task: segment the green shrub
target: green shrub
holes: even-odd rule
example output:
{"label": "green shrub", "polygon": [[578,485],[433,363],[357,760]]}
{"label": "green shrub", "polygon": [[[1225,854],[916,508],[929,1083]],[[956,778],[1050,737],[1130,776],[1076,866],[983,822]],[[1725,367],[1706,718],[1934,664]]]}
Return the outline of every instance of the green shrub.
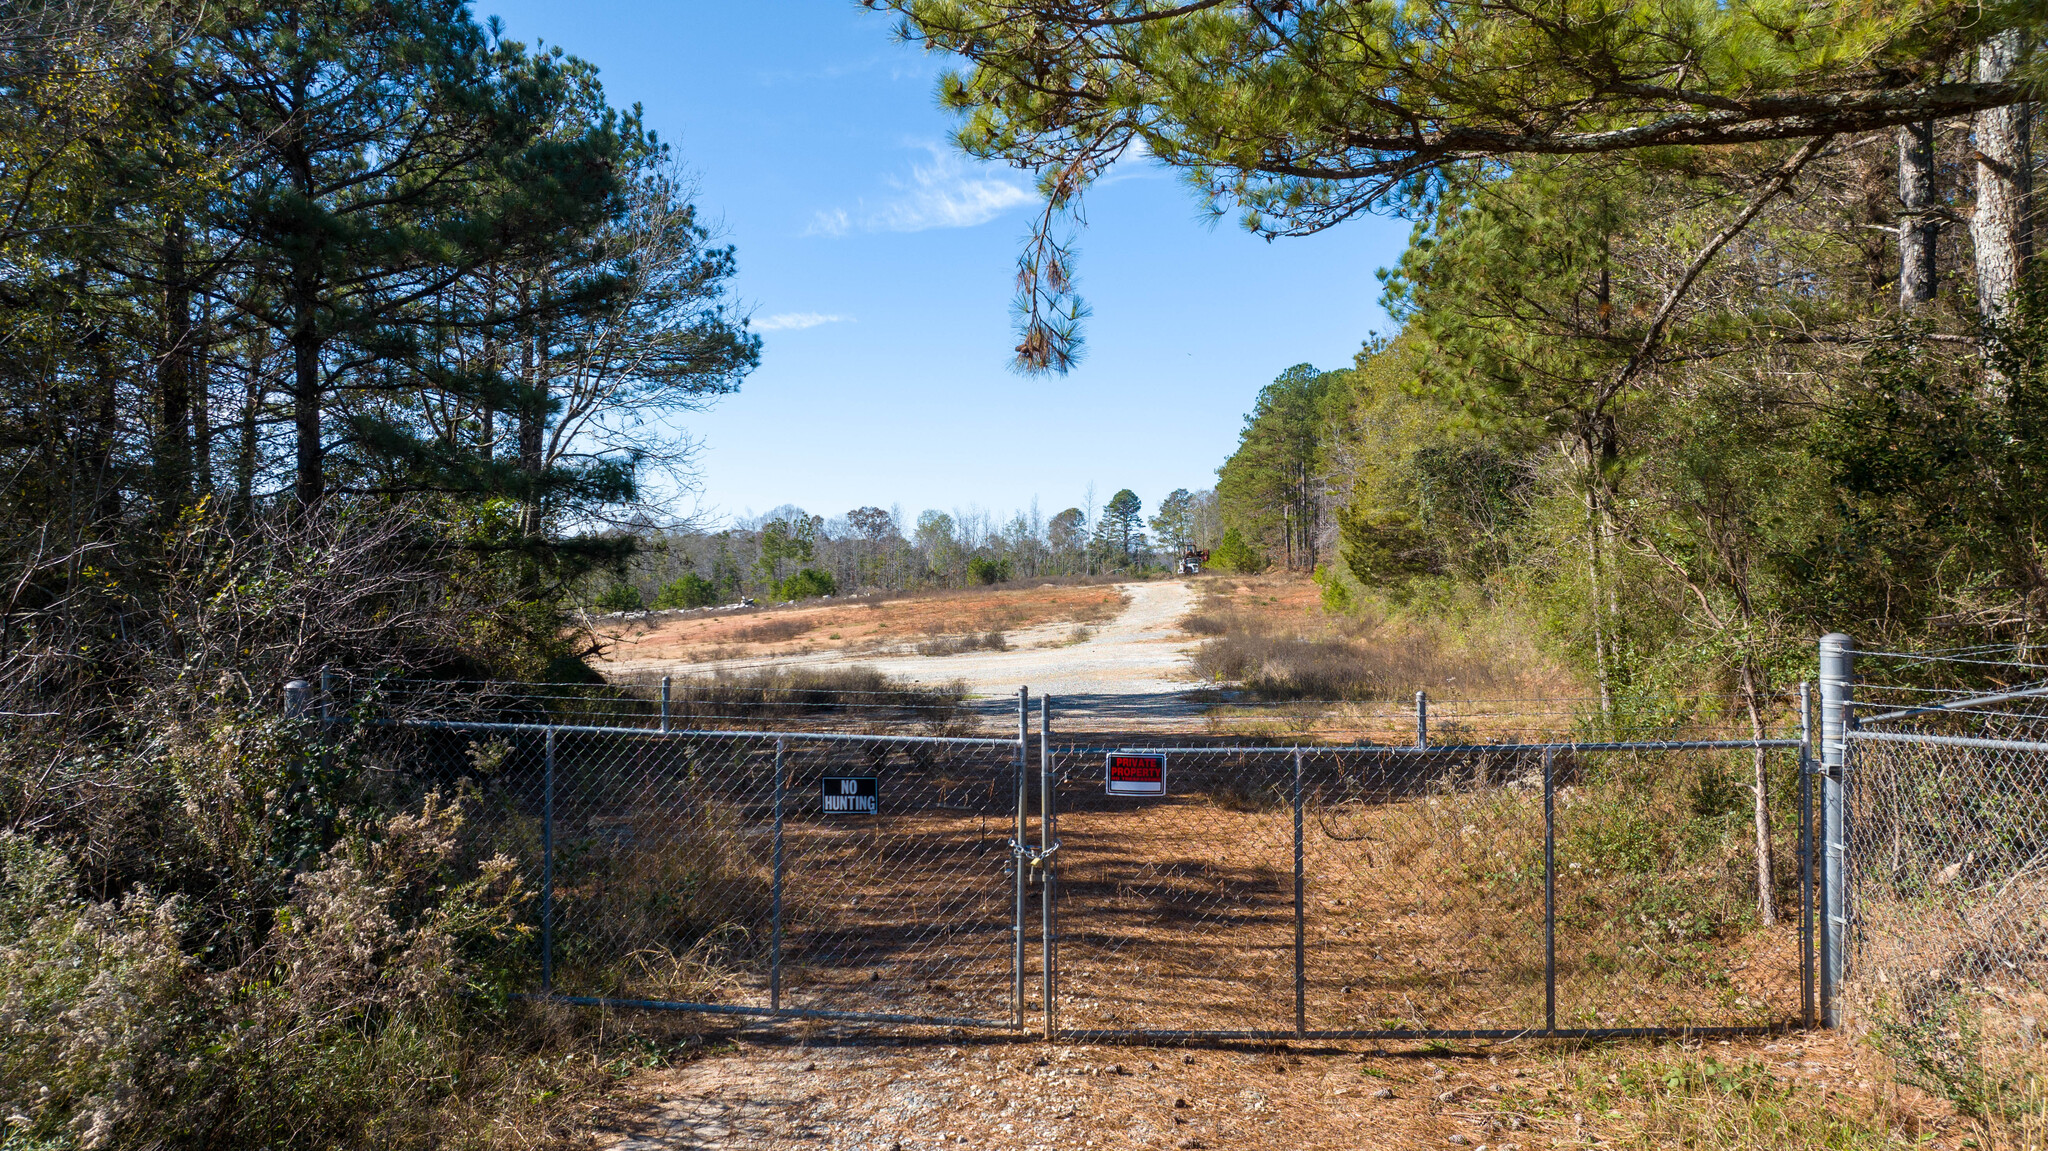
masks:
{"label": "green shrub", "polygon": [[680,609],[697,608],[715,605],[721,600],[716,586],[697,573],[689,572],[663,586],[657,594],[654,604],[655,609]]}
{"label": "green shrub", "polygon": [[825,570],[807,567],[781,581],[776,588],[777,598],[784,600],[796,600],[836,594],[838,590],[833,576]]}
{"label": "green shrub", "polygon": [[642,596],[637,587],[624,581],[610,585],[595,598],[594,605],[598,610],[605,612],[620,612],[641,610],[644,605]]}
{"label": "green shrub", "polygon": [[1340,573],[1329,565],[1318,565],[1313,572],[1313,580],[1319,586],[1321,607],[1326,614],[1339,615],[1348,613],[1354,608],[1354,600]]}
{"label": "green shrub", "polygon": [[1210,566],[1218,570],[1245,573],[1253,573],[1263,570],[1266,565],[1265,557],[1255,548],[1246,541],[1238,530],[1233,528],[1226,531],[1218,545],[1211,553]]}
{"label": "green shrub", "polygon": [[967,577],[972,584],[990,585],[1007,581],[1011,578],[1011,564],[1007,558],[998,558],[975,556],[967,564]]}

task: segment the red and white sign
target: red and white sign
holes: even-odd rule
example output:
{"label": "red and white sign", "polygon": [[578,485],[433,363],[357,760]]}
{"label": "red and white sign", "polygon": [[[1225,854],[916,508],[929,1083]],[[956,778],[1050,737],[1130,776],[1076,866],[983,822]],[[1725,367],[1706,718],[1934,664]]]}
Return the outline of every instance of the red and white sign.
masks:
{"label": "red and white sign", "polygon": [[1106,792],[1111,795],[1160,796],[1165,795],[1166,758],[1164,754],[1115,751],[1107,754],[1105,770]]}

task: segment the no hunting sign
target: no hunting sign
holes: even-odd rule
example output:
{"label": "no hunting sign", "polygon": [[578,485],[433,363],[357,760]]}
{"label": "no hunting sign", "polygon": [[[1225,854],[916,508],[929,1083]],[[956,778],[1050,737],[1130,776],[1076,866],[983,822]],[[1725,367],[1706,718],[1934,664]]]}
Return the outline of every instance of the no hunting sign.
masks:
{"label": "no hunting sign", "polygon": [[1165,795],[1166,756],[1161,753],[1148,753],[1113,751],[1106,756],[1105,778],[1107,795],[1160,796]]}

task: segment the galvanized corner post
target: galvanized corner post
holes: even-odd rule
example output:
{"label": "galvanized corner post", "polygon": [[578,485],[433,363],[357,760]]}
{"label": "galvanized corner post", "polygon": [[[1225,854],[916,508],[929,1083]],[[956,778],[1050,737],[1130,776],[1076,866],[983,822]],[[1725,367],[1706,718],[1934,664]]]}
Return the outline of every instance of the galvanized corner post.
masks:
{"label": "galvanized corner post", "polygon": [[1542,753],[1544,835],[1544,897],[1545,1007],[1546,1031],[1557,1031],[1556,1008],[1556,948],[1555,943],[1556,897],[1554,752],[1546,746]]}
{"label": "galvanized corner post", "polygon": [[1848,767],[1848,732],[1853,724],[1854,639],[1844,633],[1830,633],[1819,641],[1819,662],[1822,703],[1821,734],[1823,873],[1820,934],[1820,1009],[1822,1026],[1837,1026],[1837,1002],[1846,968],[1847,931],[1850,918],[1848,903],[1848,834],[1845,795]]}
{"label": "galvanized corner post", "polygon": [[1039,702],[1040,718],[1039,776],[1040,794],[1040,856],[1042,863],[1041,888],[1041,934],[1044,1031],[1044,1039],[1049,1042],[1056,1040],[1058,1028],[1056,1013],[1055,934],[1057,863],[1054,850],[1056,814],[1052,756],[1051,697],[1042,695]]}
{"label": "galvanized corner post", "polygon": [[664,675],[661,681],[660,714],[660,731],[666,735],[671,729],[671,699],[672,677]]}
{"label": "galvanized corner post", "polygon": [[1305,872],[1304,857],[1303,752],[1298,745],[1293,751],[1293,823],[1295,1032],[1297,1036],[1306,1034]]}
{"label": "galvanized corner post", "polygon": [[330,668],[323,666],[320,670],[320,717],[323,725],[332,722],[332,673]]}
{"label": "galvanized corner post", "polygon": [[1421,749],[1428,749],[1428,716],[1426,691],[1418,690],[1415,695],[1416,715],[1416,748]]}
{"label": "galvanized corner post", "polygon": [[781,1006],[783,884],[785,867],[784,800],[786,791],[785,770],[787,742],[785,738],[776,738],[773,771],[771,912],[770,1010],[779,1010]]}
{"label": "galvanized corner post", "polygon": [[1027,763],[1029,728],[1029,686],[1018,688],[1018,739],[1015,763],[1015,788],[1016,792],[1013,861],[1015,875],[1014,894],[1013,943],[1014,1026],[1021,1030],[1026,1026],[1025,926],[1028,878],[1025,862],[1028,813],[1028,786]]}
{"label": "galvanized corner post", "polygon": [[554,894],[554,858],[556,746],[556,729],[551,725],[545,729],[544,742],[543,855],[542,900],[542,991],[545,996],[553,993]]}
{"label": "galvanized corner post", "polygon": [[1800,744],[1798,751],[1799,789],[1799,831],[1798,850],[1801,874],[1801,908],[1800,931],[1801,961],[1801,1018],[1803,1027],[1812,1028],[1816,1022],[1814,952],[1815,946],[1813,906],[1815,861],[1813,827],[1812,778],[1813,774],[1811,684],[1806,680],[1798,684],[1799,702]]}

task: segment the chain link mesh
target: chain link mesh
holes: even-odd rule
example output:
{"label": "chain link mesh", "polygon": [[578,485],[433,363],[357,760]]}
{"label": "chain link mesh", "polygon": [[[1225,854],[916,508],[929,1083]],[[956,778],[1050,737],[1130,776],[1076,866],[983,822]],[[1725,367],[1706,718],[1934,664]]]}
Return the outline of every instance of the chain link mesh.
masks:
{"label": "chain link mesh", "polygon": [[[1545,747],[1517,744],[1418,747],[1300,746],[1283,730],[1249,737],[1235,730],[1207,736],[1093,731],[1054,746],[1057,1022],[1073,1033],[1483,1031],[1783,1025],[1802,1013],[1798,778],[1791,749],[1768,751],[1777,927],[1759,931],[1747,782],[1757,751],[1745,748],[1624,751],[1549,744],[1555,831],[1555,967],[1546,968]],[[515,859],[532,897],[517,955],[533,989],[578,998],[1009,1026],[1020,1003],[1041,1010],[1037,930],[1040,866],[1030,859],[1020,921],[1016,841],[1036,845],[1037,763],[1020,779],[1017,740],[872,733],[879,708],[924,731],[992,730],[996,701],[857,700],[850,710],[794,690],[696,691],[696,721],[730,728],[680,730],[679,705],[640,695],[502,685],[467,694],[370,685],[330,707],[329,718],[389,777],[461,799],[471,853]],[[1170,789],[1160,800],[1104,795],[1104,755],[1131,746],[1166,749]],[[827,810],[826,781],[873,781],[874,810]]]}
{"label": "chain link mesh", "polygon": [[1915,1023],[1938,1016],[1959,1000],[1989,1006],[1992,1016],[2030,1033],[2035,1019],[2048,1018],[2048,699],[2033,694],[1975,704],[1984,697],[2039,690],[2042,668],[1979,658],[1950,661],[1922,657],[1911,670],[1990,682],[1980,687],[1917,683],[1858,686],[1858,710],[1865,723],[1850,734],[1846,798],[1850,869],[1849,977],[1853,996],[1866,1008],[1883,999],[1883,1017]]}
{"label": "chain link mesh", "polygon": [[[1017,832],[1019,753],[1016,742],[760,733],[695,733],[475,724],[430,727],[416,722],[368,730],[380,760],[462,794],[475,858],[503,853],[519,861],[531,899],[524,964],[536,989],[576,997],[1007,1025],[1012,1020],[1015,973],[1015,864],[1009,844]],[[843,792],[840,780],[872,781],[873,810],[828,810],[825,795]]]}
{"label": "chain link mesh", "polygon": [[[1544,749],[1507,746],[1437,750],[1300,748],[1301,1026],[1309,1032],[1396,1030],[1515,1031],[1544,1028],[1551,1017],[1546,962]],[[1753,770],[1755,750],[1591,751],[1562,746],[1553,750],[1556,874],[1555,1024],[1561,1028],[1765,1027],[1796,1021],[1803,1013],[1799,778],[1793,750],[1770,750],[1774,926],[1760,930],[1746,773]],[[1104,794],[1104,744],[1068,745],[1057,752],[1060,1025],[1073,1030],[1290,1032],[1296,1024],[1294,871],[1296,750],[1150,740],[1141,746],[1168,754],[1168,796],[1154,800]]]}

